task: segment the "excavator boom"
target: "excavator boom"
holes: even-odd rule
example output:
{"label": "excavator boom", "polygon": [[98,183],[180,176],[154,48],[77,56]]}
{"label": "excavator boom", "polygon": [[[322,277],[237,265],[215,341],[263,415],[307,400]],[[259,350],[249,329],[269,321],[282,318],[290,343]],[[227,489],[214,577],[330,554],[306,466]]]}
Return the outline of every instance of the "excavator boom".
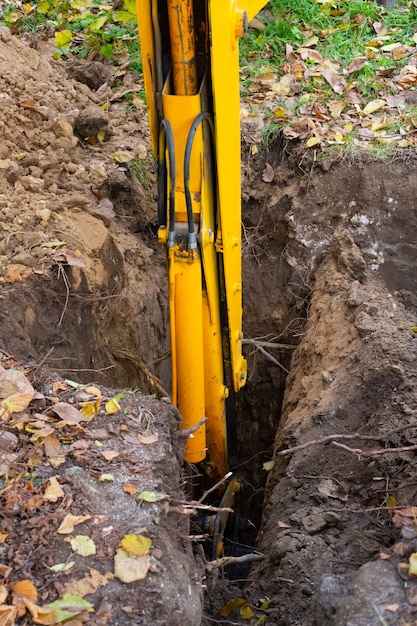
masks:
{"label": "excavator boom", "polygon": [[159,241],[165,246],[168,276],[172,359],[172,397],[183,418],[182,426],[186,429],[198,427],[188,440],[184,459],[191,464],[202,463],[207,474],[212,477],[222,476],[236,463],[234,421],[227,411],[228,396],[238,391],[246,381],[246,362],[242,355],[241,219],[240,212],[240,116],[238,39],[244,35],[248,21],[266,4],[264,0],[160,0],[136,0],[143,69],[154,157],[158,160],[158,197]]}

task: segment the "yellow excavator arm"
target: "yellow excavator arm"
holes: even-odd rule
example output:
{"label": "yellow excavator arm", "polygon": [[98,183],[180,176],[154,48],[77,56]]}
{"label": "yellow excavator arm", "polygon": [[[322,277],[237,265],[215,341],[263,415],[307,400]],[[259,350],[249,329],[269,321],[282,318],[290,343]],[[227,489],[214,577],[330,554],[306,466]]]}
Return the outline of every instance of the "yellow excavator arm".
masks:
{"label": "yellow excavator arm", "polygon": [[200,425],[187,442],[184,460],[193,464],[202,462],[207,474],[212,477],[223,476],[235,462],[234,419],[226,414],[227,397],[243,387],[246,379],[246,362],[242,355],[241,213],[240,206],[240,118],[238,39],[244,35],[248,21],[266,4],[265,0],[154,0],[136,0],[142,60],[154,157],[158,162],[158,239],[165,247],[168,273],[172,362],[172,397],[182,416],[185,430]]}

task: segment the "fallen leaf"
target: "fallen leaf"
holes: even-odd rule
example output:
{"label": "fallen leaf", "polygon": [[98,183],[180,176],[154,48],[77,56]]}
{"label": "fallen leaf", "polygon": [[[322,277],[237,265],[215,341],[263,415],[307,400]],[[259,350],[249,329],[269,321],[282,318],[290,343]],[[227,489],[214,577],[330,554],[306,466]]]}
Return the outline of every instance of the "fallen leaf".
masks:
{"label": "fallen leaf", "polygon": [[364,107],[363,112],[365,115],[371,114],[381,109],[386,106],[386,101],[382,99],[375,99],[371,101]]}
{"label": "fallen leaf", "polygon": [[246,604],[246,602],[244,598],[234,598],[236,599],[231,599],[218,611],[220,616],[225,617],[227,617],[234,611],[238,608]]}
{"label": "fallen leaf", "polygon": [[136,556],[140,556],[144,555],[149,554],[150,548],[152,544],[152,540],[144,535],[130,534],[124,536],[119,545],[128,553]]}
{"label": "fallen leaf", "polygon": [[16,384],[12,382],[7,380],[8,379],[2,380],[0,378],[0,399],[4,399],[18,391],[18,388]]}
{"label": "fallen leaf", "polygon": [[71,539],[70,544],[74,552],[79,555],[84,557],[94,555],[96,554],[96,547],[94,541],[90,537],[82,535],[77,535]]}
{"label": "fallen leaf", "polygon": [[345,88],[343,83],[339,76],[335,72],[331,70],[322,70],[321,74],[332,88],[334,92],[340,95],[343,93]]}
{"label": "fallen leaf", "polygon": [[[9,534],[7,533],[0,533],[0,545],[4,543],[7,538]],[[0,598],[0,603],[2,602]]]}
{"label": "fallen leaf", "polygon": [[253,613],[250,607],[246,604],[241,606],[239,611],[242,618],[245,619],[250,619],[253,617]]}
{"label": "fallen leaf", "polygon": [[348,501],[348,495],[346,491],[339,482],[332,479],[324,479],[319,482],[318,488],[318,492],[325,496],[343,501]]}
{"label": "fallen leaf", "polygon": [[74,565],[75,563],[74,561],[70,561],[68,562],[56,564],[50,567],[46,566],[50,570],[54,572],[62,572],[70,570]]}
{"label": "fallen leaf", "polygon": [[101,482],[114,482],[114,475],[109,473],[105,473],[100,475],[99,480]]}
{"label": "fallen leaf", "polygon": [[152,491],[143,491],[137,496],[139,500],[143,500],[147,502],[153,503],[170,497],[166,494]]}
{"label": "fallen leaf", "polygon": [[80,409],[80,413],[84,416],[84,421],[89,421],[93,418],[97,416],[100,408],[100,399],[89,402],[83,403]]}
{"label": "fallen leaf", "polygon": [[[62,599],[57,600],[41,608],[43,615],[41,614],[33,621],[37,624],[48,624],[53,625],[57,623],[67,622],[85,612],[94,612],[93,604],[78,596],[70,594],[65,594]],[[55,616],[55,621],[45,621],[48,619],[53,619]]]}
{"label": "fallen leaf", "polygon": [[59,452],[61,448],[60,442],[58,438],[55,434],[51,434],[43,438],[43,444],[45,453],[47,457],[57,457]]}
{"label": "fallen leaf", "polygon": [[2,405],[8,412],[13,413],[17,413],[25,410],[29,405],[33,398],[34,393],[15,393],[2,400]]}
{"label": "fallen leaf", "polygon": [[65,586],[65,594],[74,594],[80,597],[90,594],[95,593],[99,587],[107,585],[109,580],[113,579],[114,575],[111,573],[102,574],[98,571],[92,568],[91,567],[89,574],[87,574],[81,579],[68,582]]}
{"label": "fallen leaf", "polygon": [[147,445],[155,443],[159,438],[159,433],[156,432],[149,435],[146,435],[138,434],[137,437],[140,442]]}
{"label": "fallen leaf", "polygon": [[129,583],[140,580],[145,578],[150,566],[150,555],[144,555],[139,557],[131,555],[122,548],[119,548],[116,553],[114,560],[114,572],[115,576],[125,583]]}
{"label": "fallen leaf", "polygon": [[17,608],[14,606],[4,605],[0,605],[0,626],[14,626],[15,622],[15,618],[17,617]]}
{"label": "fallen leaf", "polygon": [[312,136],[307,140],[306,145],[308,147],[312,147],[317,145],[321,143],[322,142],[322,138],[317,136]]}
{"label": "fallen leaf", "polygon": [[111,155],[111,158],[118,162],[123,163],[129,162],[133,160],[135,158],[135,154],[130,152],[126,152],[120,151],[121,152],[116,152]]}
{"label": "fallen leaf", "polygon": [[104,457],[106,461],[110,462],[114,459],[120,455],[120,452],[108,450],[101,452],[102,456]]}
{"label": "fallen leaf", "polygon": [[29,580],[26,579],[15,583],[10,583],[10,587],[13,592],[13,600],[12,598],[13,605],[17,607],[17,613],[19,617],[25,615],[27,609],[25,600],[26,601],[36,602],[38,594],[36,589],[33,583]]}
{"label": "fallen leaf", "polygon": [[263,464],[263,468],[265,471],[269,471],[274,468],[275,462],[274,460],[269,460],[271,461],[264,462]]}
{"label": "fallen leaf", "polygon": [[86,261],[82,254],[78,252],[64,251],[63,254],[66,260],[67,265],[71,266],[72,267],[85,267],[86,263]]}
{"label": "fallen leaf", "polygon": [[[9,591],[5,585],[0,585],[0,604],[4,604],[5,603],[9,593]],[[0,623],[1,625],[1,620]]]}
{"label": "fallen leaf", "polygon": [[120,406],[117,401],[114,398],[106,402],[105,407],[105,412],[107,415],[111,415],[116,414],[120,411]]}
{"label": "fallen leaf", "polygon": [[263,172],[262,177],[263,181],[269,183],[273,181],[275,175],[274,171],[272,167],[269,163],[266,163]]}
{"label": "fallen leaf", "polygon": [[135,485],[129,483],[125,483],[124,485],[123,483],[123,491],[131,495],[135,495],[139,490]]}
{"label": "fallen leaf", "polygon": [[57,534],[71,534],[73,531],[75,526],[91,519],[91,515],[77,516],[71,514],[67,514],[64,518],[57,530]]}
{"label": "fallen leaf", "polygon": [[44,500],[52,502],[57,502],[60,498],[64,497],[65,493],[64,491],[58,482],[56,477],[52,477],[49,479],[49,483],[45,491],[43,496]]}
{"label": "fallen leaf", "polygon": [[73,406],[67,403],[59,402],[51,407],[50,410],[57,414],[62,420],[69,424],[78,424],[83,421],[86,421],[86,417],[77,409]]}

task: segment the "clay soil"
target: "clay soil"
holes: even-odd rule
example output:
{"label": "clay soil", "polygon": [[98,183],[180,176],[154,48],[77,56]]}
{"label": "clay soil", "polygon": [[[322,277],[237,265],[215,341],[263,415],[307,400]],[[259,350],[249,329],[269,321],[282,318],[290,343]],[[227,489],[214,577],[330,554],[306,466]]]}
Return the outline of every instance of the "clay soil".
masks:
{"label": "clay soil", "polygon": [[[138,80],[102,64],[53,61],[49,44],[24,43],[0,29],[0,350],[3,378],[17,366],[37,393],[29,408],[3,424],[1,441],[3,473],[0,558],[4,606],[18,607],[15,624],[42,623],[11,594],[14,583],[27,579],[37,587],[37,605],[44,606],[68,592],[84,595],[96,612],[77,615],[71,624],[187,624],[372,625],[416,624],[417,585],[409,571],[409,556],[417,552],[415,511],[417,488],[416,387],[417,313],[415,259],[415,159],[411,154],[382,165],[361,157],[307,168],[295,147],[278,145],[247,158],[254,137],[243,135],[243,202],[244,321],[250,380],[239,398],[240,475],[244,488],[237,501],[238,511],[256,524],[252,548],[263,557],[233,582],[205,563],[201,550],[193,553],[181,466],[182,441],[178,428],[179,416],[169,400],[169,349],[166,282],[163,256],[156,243],[155,187],[144,106],[131,108],[120,98],[124,89],[141,90]],[[44,420],[54,435],[60,427],[52,406],[58,401],[79,408],[90,391],[64,383],[66,379],[101,390],[102,401],[99,415],[80,425],[64,424],[54,457],[34,421]],[[114,556],[125,534],[144,534],[153,540],[145,579],[127,584],[114,577]],[[95,539],[95,556],[76,556],[58,528],[66,514],[89,516],[74,532]],[[54,502],[44,496],[53,477],[65,493]],[[123,392],[118,414],[105,414],[105,401]],[[165,495],[153,504],[136,499],[143,490]],[[268,184],[261,177],[267,161],[275,174]],[[73,560],[73,568],[56,573],[50,567]]]}

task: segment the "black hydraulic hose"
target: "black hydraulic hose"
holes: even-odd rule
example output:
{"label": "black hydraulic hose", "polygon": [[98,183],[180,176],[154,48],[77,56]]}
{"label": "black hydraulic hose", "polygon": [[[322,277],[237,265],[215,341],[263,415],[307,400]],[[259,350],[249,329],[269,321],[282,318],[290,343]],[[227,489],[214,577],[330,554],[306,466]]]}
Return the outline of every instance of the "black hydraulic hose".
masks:
{"label": "black hydraulic hose", "polygon": [[168,150],[169,172],[168,176],[169,182],[169,223],[168,246],[173,245],[173,241],[175,230],[175,184],[176,172],[175,161],[174,138],[171,125],[169,121],[165,119],[162,121],[159,136],[159,160],[158,183],[158,218],[159,226],[166,226],[166,220],[167,211],[166,202],[166,186],[167,188],[166,174],[167,168],[166,149]]}
{"label": "black hydraulic hose", "polygon": [[214,145],[214,125],[212,115],[208,112],[201,112],[194,120],[191,126],[187,139],[184,160],[184,186],[187,212],[188,230],[188,249],[196,249],[197,245],[196,235],[194,231],[194,221],[190,188],[190,168],[191,154],[195,135],[199,126],[204,120],[208,121],[210,127],[212,139]]}

